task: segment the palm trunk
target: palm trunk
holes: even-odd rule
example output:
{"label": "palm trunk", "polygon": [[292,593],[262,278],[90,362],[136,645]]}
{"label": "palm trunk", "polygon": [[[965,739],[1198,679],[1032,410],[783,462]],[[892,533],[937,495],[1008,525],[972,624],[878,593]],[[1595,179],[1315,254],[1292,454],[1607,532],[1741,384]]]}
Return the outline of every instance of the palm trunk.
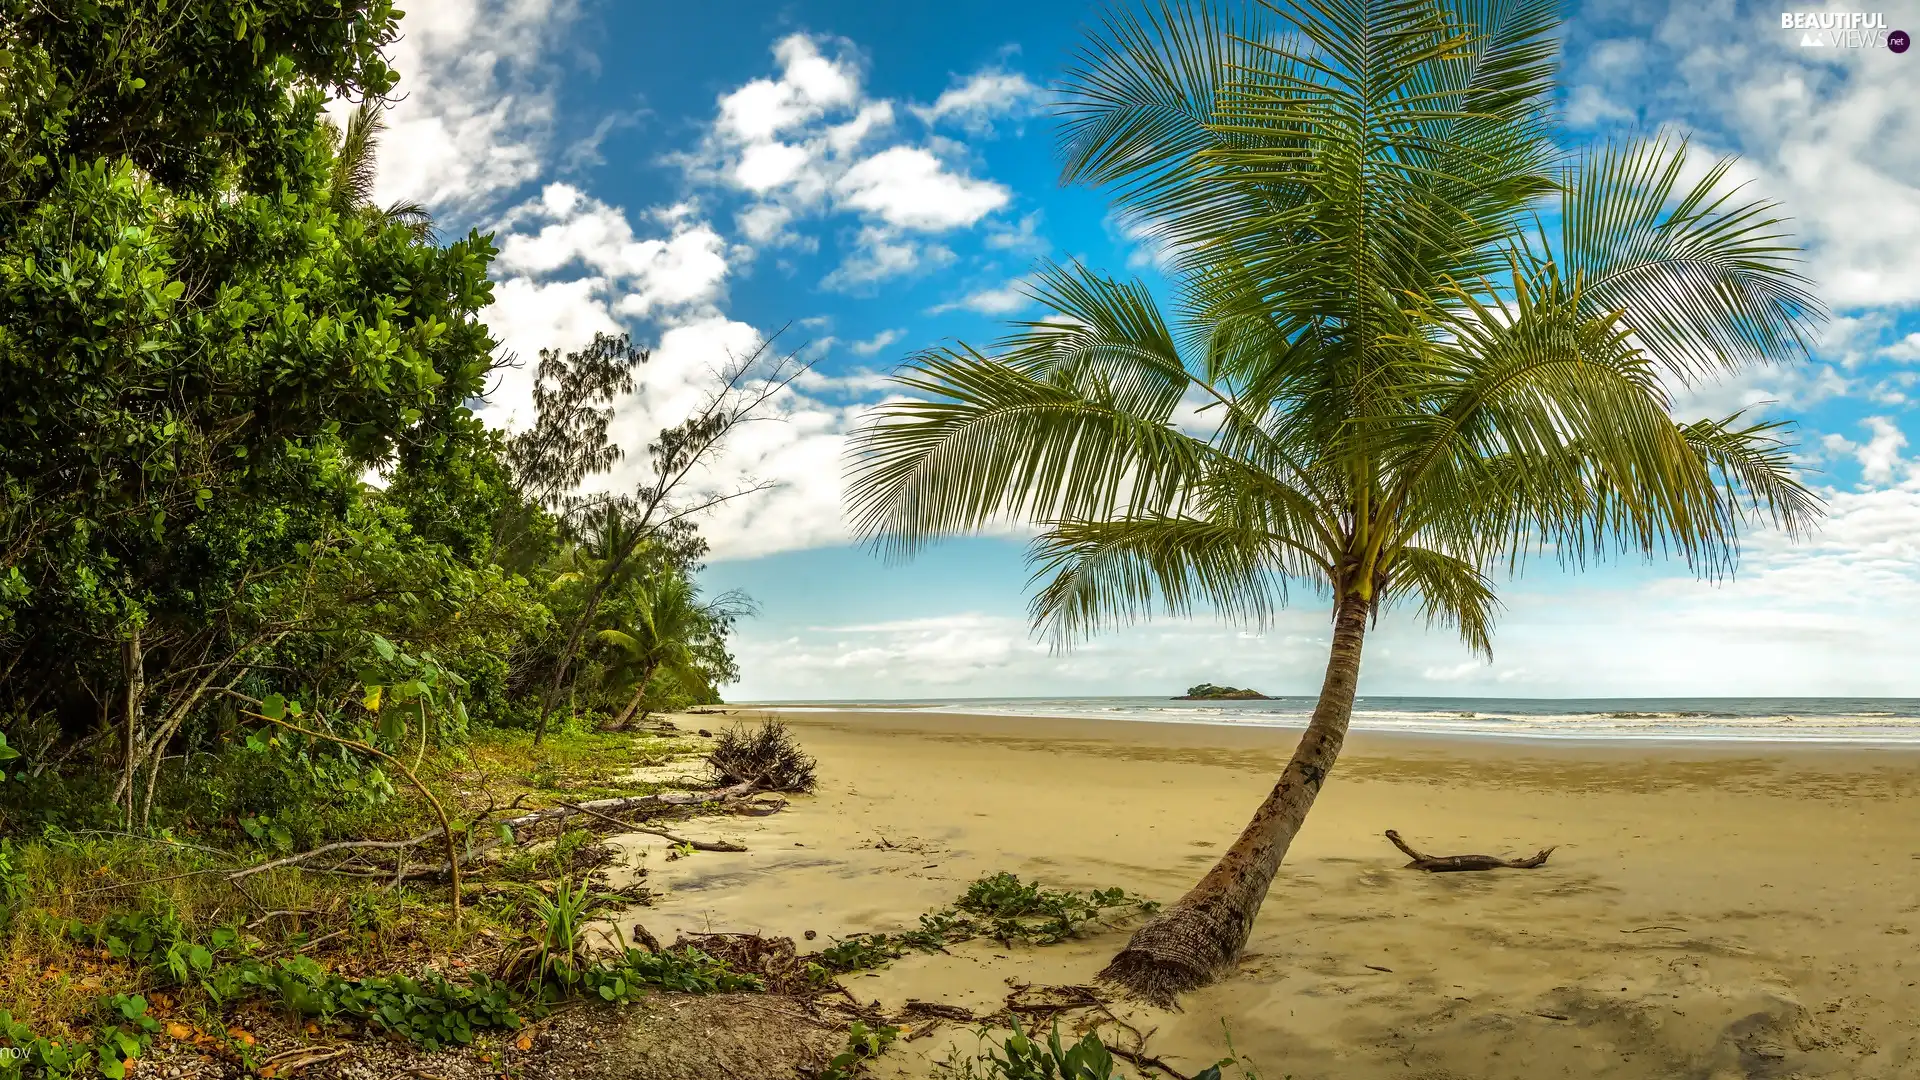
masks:
{"label": "palm trunk", "polygon": [[1135,933],[1129,943],[1098,976],[1135,997],[1169,1007],[1178,994],[1208,984],[1238,958],[1278,868],[1336,760],[1350,721],[1370,603],[1357,595],[1340,598],[1324,684],[1310,722],[1281,777],[1236,842],[1191,891]]}
{"label": "palm trunk", "polygon": [[633,697],[613,724],[614,730],[624,729],[634,714],[640,707],[651,680],[657,670],[657,664],[647,668],[637,686]]}

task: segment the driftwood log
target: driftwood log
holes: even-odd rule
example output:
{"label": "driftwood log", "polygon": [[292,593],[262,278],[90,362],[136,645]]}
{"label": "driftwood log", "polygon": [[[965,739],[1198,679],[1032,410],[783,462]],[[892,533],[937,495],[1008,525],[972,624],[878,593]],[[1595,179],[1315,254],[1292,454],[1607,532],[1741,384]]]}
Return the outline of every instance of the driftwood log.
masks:
{"label": "driftwood log", "polygon": [[1522,869],[1537,868],[1546,862],[1554,847],[1546,848],[1529,857],[1511,860],[1482,854],[1443,856],[1431,856],[1423,854],[1410,847],[1395,830],[1387,830],[1385,835],[1395,846],[1412,860],[1406,867],[1431,872],[1479,871],[1503,868]]}

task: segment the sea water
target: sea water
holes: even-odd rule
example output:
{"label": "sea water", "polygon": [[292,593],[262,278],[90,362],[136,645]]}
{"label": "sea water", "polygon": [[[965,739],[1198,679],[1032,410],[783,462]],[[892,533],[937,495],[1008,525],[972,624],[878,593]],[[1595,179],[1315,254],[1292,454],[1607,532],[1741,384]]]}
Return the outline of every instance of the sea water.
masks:
{"label": "sea water", "polygon": [[[1441,736],[1664,741],[1749,741],[1874,745],[1920,745],[1920,698],[1620,698],[1538,699],[1365,696],[1356,700],[1352,721],[1354,730]],[[952,713],[1300,728],[1308,722],[1315,700],[1308,696],[1245,701],[1185,701],[1154,697],[1058,697],[1054,698],[963,698],[835,703],[834,710],[927,709]],[[784,706],[806,708],[808,703],[796,702]]]}

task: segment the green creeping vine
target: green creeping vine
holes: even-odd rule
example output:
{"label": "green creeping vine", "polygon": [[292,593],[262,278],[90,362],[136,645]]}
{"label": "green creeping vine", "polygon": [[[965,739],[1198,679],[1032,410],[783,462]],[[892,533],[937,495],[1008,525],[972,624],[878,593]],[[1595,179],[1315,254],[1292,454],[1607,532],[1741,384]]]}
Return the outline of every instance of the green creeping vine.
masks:
{"label": "green creeping vine", "polygon": [[1051,945],[1077,936],[1084,924],[1114,914],[1152,914],[1160,905],[1116,888],[1080,893],[1047,889],[1036,883],[1023,882],[1014,874],[1003,872],[974,881],[951,907],[921,916],[918,928],[894,934],[859,934],[841,940],[809,956],[809,973],[821,983],[837,974],[876,968],[912,949],[933,952],[970,938],[987,937],[1002,944]]}

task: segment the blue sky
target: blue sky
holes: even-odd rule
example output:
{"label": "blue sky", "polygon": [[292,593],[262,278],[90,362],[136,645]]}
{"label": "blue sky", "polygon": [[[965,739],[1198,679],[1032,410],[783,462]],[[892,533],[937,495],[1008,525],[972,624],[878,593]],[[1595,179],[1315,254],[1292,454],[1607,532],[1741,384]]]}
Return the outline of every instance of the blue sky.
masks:
{"label": "blue sky", "polygon": [[[1062,657],[1027,633],[1021,540],[1014,536],[957,540],[906,566],[887,566],[849,543],[839,507],[843,434],[885,390],[884,374],[911,350],[951,339],[990,342],[1000,321],[1027,312],[1017,286],[1038,259],[1078,259],[1113,272],[1154,275],[1153,260],[1109,214],[1100,192],[1059,187],[1047,90],[1101,9],[1077,0],[908,5],[867,0],[642,4],[595,0],[415,0],[394,53],[405,96],[391,111],[378,195],[427,201],[447,228],[494,230],[502,247],[489,325],[512,354],[579,346],[597,330],[625,329],[655,350],[640,391],[621,405],[615,433],[634,447],[685,411],[712,365],[780,327],[817,365],[764,423],[734,441],[713,482],[750,475],[779,485],[704,522],[715,549],[705,586],[749,590],[763,610],[740,634],[741,699],[1157,693],[1209,678],[1288,694],[1314,691],[1324,659],[1326,614],[1311,598],[1264,630],[1165,620],[1109,635]],[[1920,694],[1920,475],[1910,449],[1920,384],[1920,147],[1920,55],[1781,27],[1781,12],[1868,12],[1920,33],[1920,0],[1866,7],[1604,1],[1571,7],[1563,39],[1568,144],[1664,128],[1689,136],[1702,163],[1731,152],[1751,190],[1783,203],[1808,251],[1808,270],[1837,315],[1815,357],[1681,392],[1676,412],[1692,417],[1744,408],[1797,421],[1801,460],[1832,511],[1823,532],[1807,543],[1758,532],[1734,582],[1704,586],[1677,566],[1621,566],[1574,578],[1542,565],[1510,584],[1490,666],[1402,615],[1388,615],[1369,644],[1362,692],[1522,696],[1709,694]],[[509,427],[526,415],[525,374],[506,372],[483,415]]]}

